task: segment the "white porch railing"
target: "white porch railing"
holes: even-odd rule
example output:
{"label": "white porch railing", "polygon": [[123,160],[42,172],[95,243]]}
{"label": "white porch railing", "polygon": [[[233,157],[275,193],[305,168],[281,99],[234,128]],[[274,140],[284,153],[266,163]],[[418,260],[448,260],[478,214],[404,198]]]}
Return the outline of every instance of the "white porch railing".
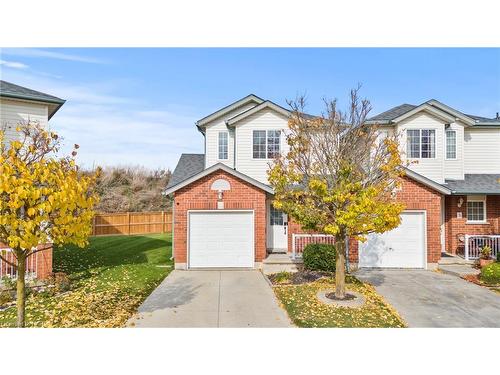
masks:
{"label": "white porch railing", "polygon": [[496,259],[497,255],[500,251],[500,235],[465,235],[464,256],[466,260],[478,259],[480,257],[482,248],[488,245],[492,250],[491,256]]}
{"label": "white porch railing", "polygon": [[334,244],[334,236],[325,234],[292,234],[292,256],[294,259],[302,257],[303,249],[309,244],[313,243],[317,243]]}
{"label": "white porch railing", "polygon": [[[37,260],[38,252],[28,257],[26,263],[26,279],[33,279],[37,277]],[[0,258],[0,279],[4,277],[17,278],[17,267],[16,267]],[[11,263],[16,264],[17,259],[11,249],[7,248],[1,248],[0,250],[1,256]]]}

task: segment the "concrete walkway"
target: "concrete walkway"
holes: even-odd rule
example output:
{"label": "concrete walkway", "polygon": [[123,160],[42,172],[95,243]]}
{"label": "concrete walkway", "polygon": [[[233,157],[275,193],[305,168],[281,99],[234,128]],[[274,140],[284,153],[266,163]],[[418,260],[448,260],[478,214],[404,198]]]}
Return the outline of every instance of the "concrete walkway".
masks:
{"label": "concrete walkway", "polygon": [[128,321],[128,326],[143,327],[290,327],[291,323],[285,311],[279,306],[272,290],[261,272],[255,270],[193,271],[183,271],[175,270],[158,286],[139,308],[137,316]]}
{"label": "concrete walkway", "polygon": [[500,295],[486,288],[474,284],[454,276],[431,271],[417,270],[362,270],[355,272],[356,277],[375,286],[376,290],[397,310],[410,327],[500,327]]}

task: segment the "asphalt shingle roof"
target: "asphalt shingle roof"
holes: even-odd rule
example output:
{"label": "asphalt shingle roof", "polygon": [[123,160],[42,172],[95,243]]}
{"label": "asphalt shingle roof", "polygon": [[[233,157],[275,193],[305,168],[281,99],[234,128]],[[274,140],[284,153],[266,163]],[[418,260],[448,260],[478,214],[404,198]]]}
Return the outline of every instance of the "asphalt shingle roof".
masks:
{"label": "asphalt shingle roof", "polygon": [[500,174],[465,174],[464,180],[446,180],[444,186],[446,186],[453,191],[453,194],[500,194]]}
{"label": "asphalt shingle roof", "polygon": [[66,101],[62,99],[48,94],[47,94],[24,87],[11,83],[6,81],[0,80],[0,96],[17,98],[31,100],[37,100],[45,102],[49,102],[53,103],[62,104]]}
{"label": "asphalt shingle roof", "polygon": [[397,106],[377,115],[368,119],[370,121],[390,121],[408,112],[417,107],[416,105],[407,104],[404,104]]}
{"label": "asphalt shingle roof", "polygon": [[182,154],[176,167],[167,186],[169,188],[174,186],[195,175],[201,172],[205,169],[205,154]]}

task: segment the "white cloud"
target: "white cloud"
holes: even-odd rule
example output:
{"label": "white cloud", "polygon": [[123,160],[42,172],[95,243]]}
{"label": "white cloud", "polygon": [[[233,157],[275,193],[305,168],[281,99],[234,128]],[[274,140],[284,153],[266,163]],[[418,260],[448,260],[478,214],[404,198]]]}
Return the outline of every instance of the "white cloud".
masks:
{"label": "white cloud", "polygon": [[151,168],[175,168],[181,153],[186,152],[190,153],[203,152],[203,138],[196,129],[194,124],[198,116],[194,116],[190,108],[173,112],[165,111],[161,108],[153,108],[141,98],[125,97],[119,94],[124,82],[93,82],[72,84],[61,80],[42,77],[23,71],[16,70],[8,72],[8,81],[66,99],[65,103],[49,122],[50,127],[62,137],[64,143],[63,152],[70,152],[74,143],[79,144],[78,161],[84,167],[118,165],[141,165]]}
{"label": "white cloud", "polygon": [[52,50],[50,51],[41,49],[29,48],[3,48],[1,53],[5,55],[26,57],[45,58],[62,60],[79,62],[88,63],[101,64],[108,63],[104,60],[103,60],[85,56],[70,54],[59,52]]}
{"label": "white cloud", "polygon": [[20,62],[12,61],[0,60],[0,65],[10,68],[17,69],[24,69],[28,68],[28,65],[25,64]]}

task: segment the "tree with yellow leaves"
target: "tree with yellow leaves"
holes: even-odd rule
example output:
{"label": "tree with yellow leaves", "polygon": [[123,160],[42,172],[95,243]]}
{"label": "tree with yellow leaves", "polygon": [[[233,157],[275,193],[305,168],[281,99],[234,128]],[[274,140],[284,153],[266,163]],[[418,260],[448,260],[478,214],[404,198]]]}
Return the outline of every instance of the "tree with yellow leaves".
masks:
{"label": "tree with yellow leaves", "polygon": [[93,208],[98,198],[92,191],[97,174],[84,175],[80,172],[75,162],[77,144],[70,157],[57,157],[61,142],[56,134],[46,130],[36,122],[20,124],[17,128],[17,140],[7,142],[4,131],[0,128],[0,242],[11,248],[15,258],[15,263],[0,254],[1,259],[17,269],[17,327],[25,327],[25,289],[26,261],[28,257],[45,248],[40,244],[49,244],[60,245],[69,243],[84,247],[91,232],[91,223],[94,213]]}
{"label": "tree with yellow leaves", "polygon": [[335,294],[336,299],[346,299],[345,285],[346,249],[349,238],[364,241],[369,233],[382,233],[400,225],[400,214],[404,208],[403,204],[395,202],[394,194],[404,173],[403,163],[400,156],[397,135],[393,134],[383,138],[377,127],[364,124],[371,107],[369,100],[358,98],[359,87],[351,91],[349,107],[347,111],[342,111],[337,108],[337,100],[325,101],[326,107],[325,114],[315,117],[304,114],[305,100],[301,98],[289,103],[292,109],[287,137],[287,141],[290,148],[288,153],[277,158],[269,171],[269,181],[275,192],[273,206],[284,211],[305,229],[335,236],[336,253]]}

